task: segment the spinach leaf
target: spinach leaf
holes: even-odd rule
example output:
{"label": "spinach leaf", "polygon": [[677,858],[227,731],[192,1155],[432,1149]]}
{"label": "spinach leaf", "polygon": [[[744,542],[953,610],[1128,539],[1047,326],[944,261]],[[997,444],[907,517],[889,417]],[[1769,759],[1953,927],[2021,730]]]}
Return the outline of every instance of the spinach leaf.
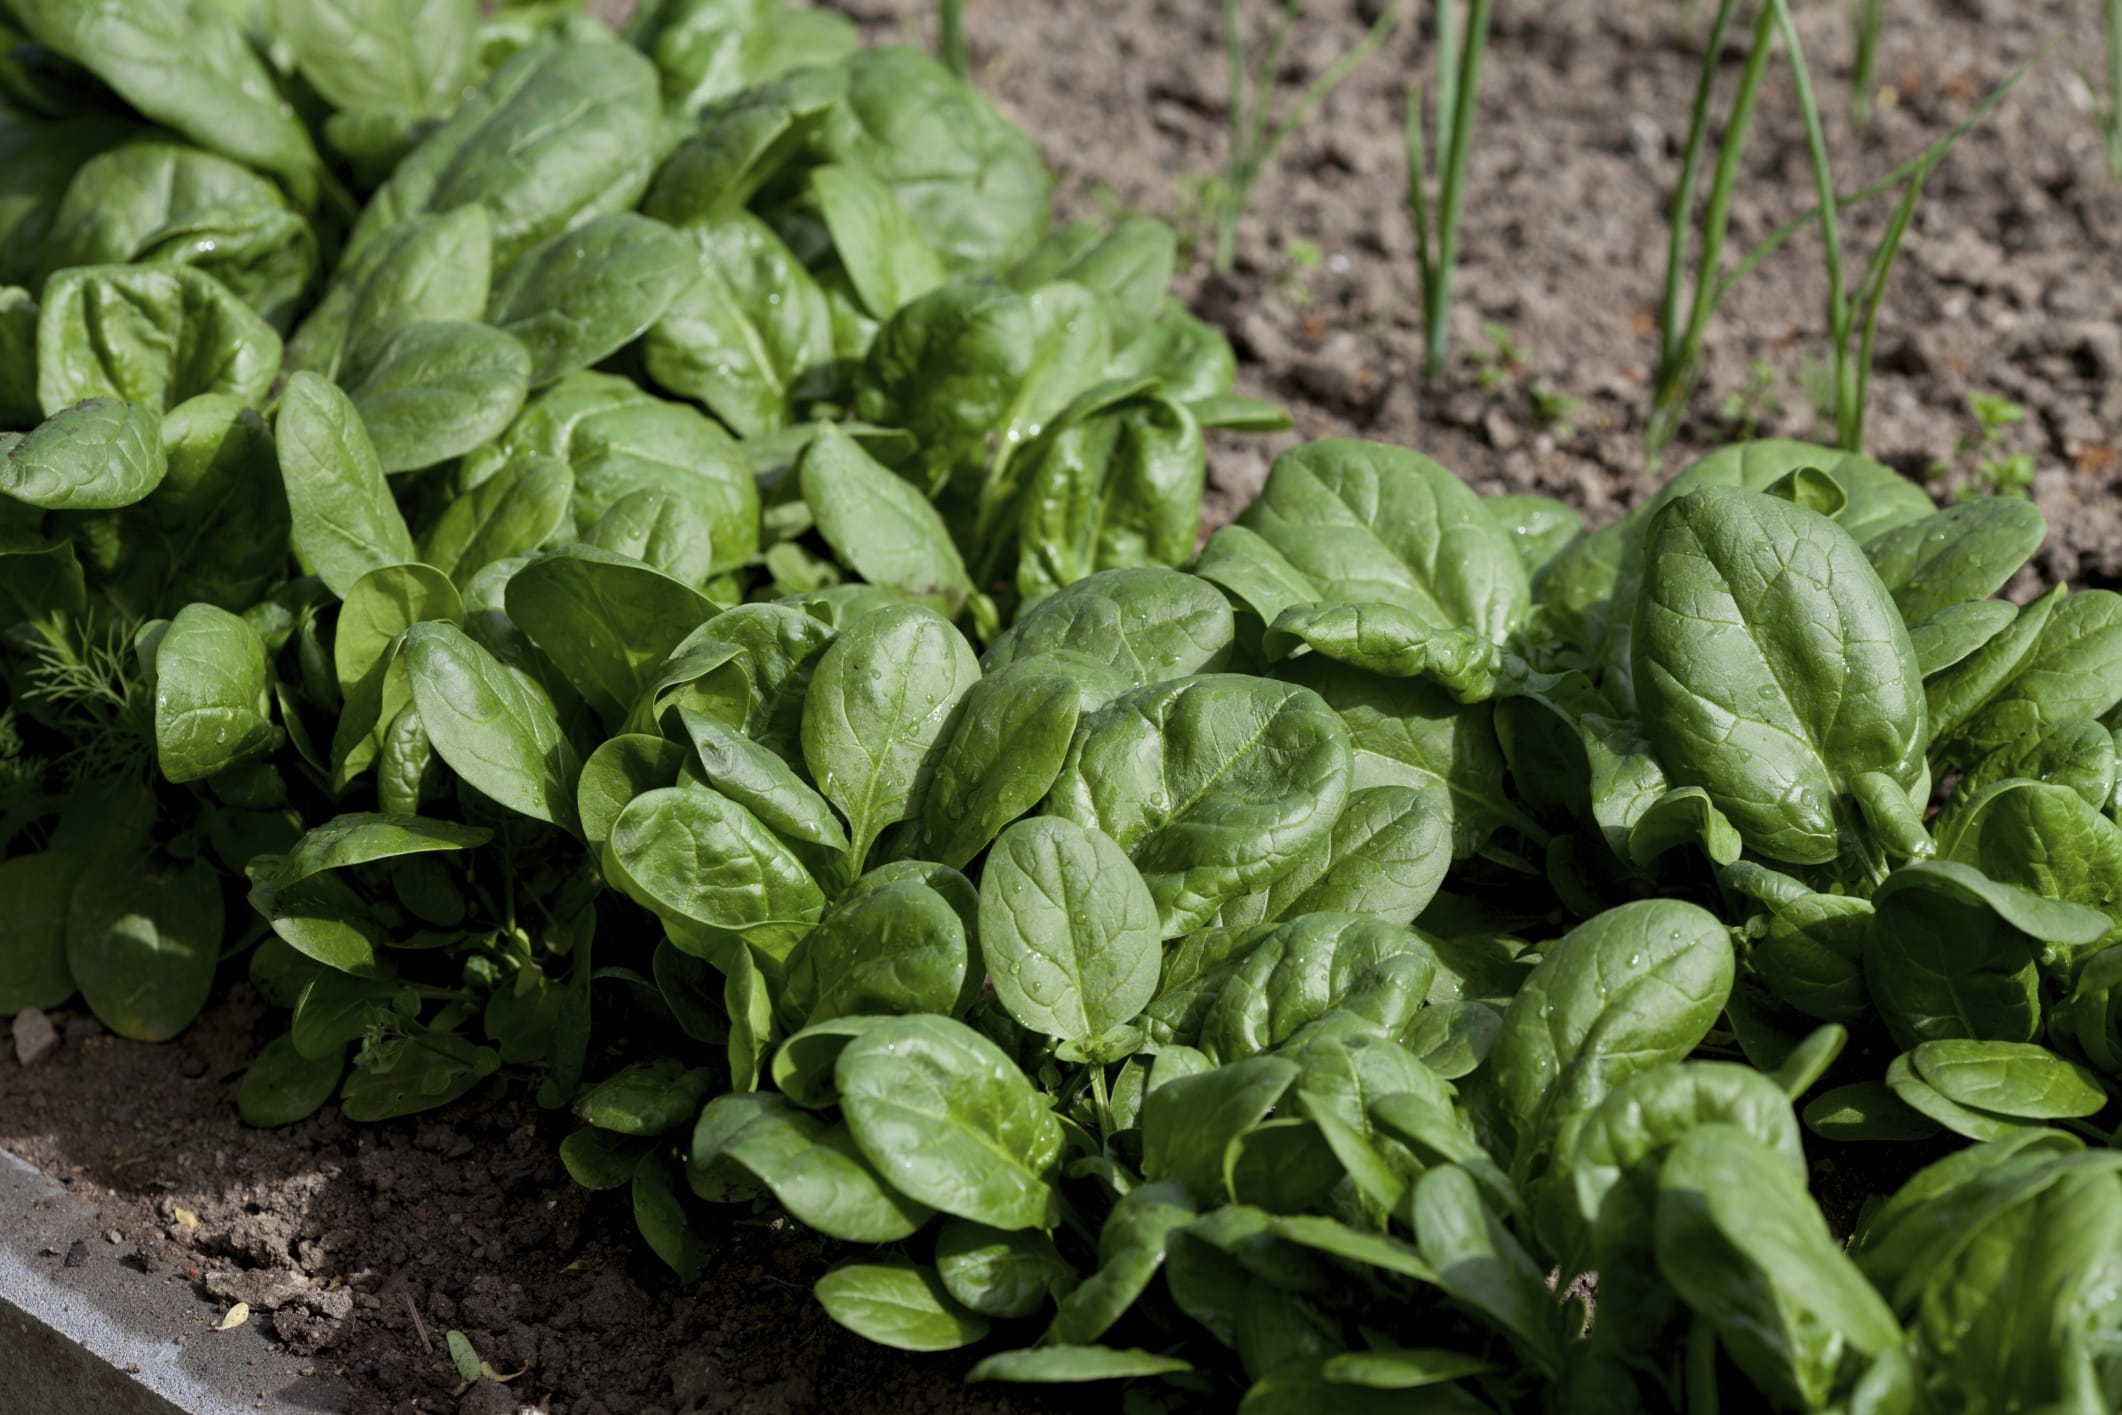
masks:
{"label": "spinach leaf", "polygon": [[289,379],[275,422],[275,438],[291,516],[293,546],[335,593],[345,596],[363,573],[382,566],[411,562],[416,558],[410,534],[353,402],[346,395],[320,376],[302,371]]}
{"label": "spinach leaf", "polygon": [[1438,464],[1402,449],[1354,441],[1326,441],[1298,448],[1278,459],[1257,501],[1240,517],[1239,524],[1257,533],[1325,591],[1324,599],[1386,603],[1440,629],[1465,628],[1488,640],[1500,641],[1524,618],[1530,598],[1526,572],[1507,536],[1470,489]]}
{"label": "spinach leaf", "polygon": [[813,779],[848,821],[852,843],[850,857],[858,869],[882,829],[910,815],[931,754],[956,703],[979,676],[979,664],[962,636],[934,612],[909,605],[879,609],[856,620],[820,655],[802,706],[801,753]]}
{"label": "spinach leaf", "polygon": [[655,155],[658,106],[652,66],[630,47],[615,44],[561,43],[527,47],[504,62],[404,159],[362,212],[349,238],[346,261],[358,262],[398,224],[414,217],[481,205],[491,221],[493,263],[504,271],[537,244],[594,215],[629,208],[644,190]]}
{"label": "spinach leaf", "polygon": [[1003,1005],[1021,1025],[1064,1040],[1094,1037],[1134,1018],[1155,994],[1161,954],[1156,903],[1126,854],[1105,834],[1054,817],[1012,824],[995,842],[982,873],[979,934],[989,976]]}
{"label": "spinach leaf", "polygon": [[173,0],[142,0],[122,5],[80,5],[68,0],[20,0],[10,12],[34,40],[89,70],[148,118],[174,129],[203,146],[280,177],[298,202],[307,207],[315,200],[323,172],[305,128],[277,91],[269,69],[249,44],[239,24],[224,11]]}
{"label": "spinach leaf", "polygon": [[163,481],[168,467],[160,421],[149,408],[104,397],[92,397],[60,411],[27,434],[7,441],[0,465],[0,493],[26,505],[52,509],[110,509],[133,505],[150,495]]}
{"label": "spinach leaf", "polygon": [[[718,792],[696,785],[650,789],[635,796],[610,824],[609,852],[645,905],[653,908],[669,923],[692,923],[749,939],[772,956],[781,957],[820,920],[824,902],[822,891],[798,857],[749,811]],[[673,942],[690,948],[691,938],[674,933]]]}
{"label": "spinach leaf", "polygon": [[529,383],[539,387],[601,360],[646,331],[698,277],[695,248],[681,234],[657,221],[629,213],[612,213],[558,233],[516,260],[492,289],[489,317],[530,352]]}
{"label": "spinach leaf", "polygon": [[1049,1105],[997,1046],[964,1024],[934,1015],[894,1018],[864,1030],[842,1050],[834,1070],[846,1121],[865,1157],[903,1193],[935,1209],[1006,1231],[1052,1227],[1058,1219],[1058,1200],[1049,1176],[1062,1146],[1062,1130]]}
{"label": "spinach leaf", "polygon": [[37,315],[37,398],[48,416],[88,398],[111,397],[162,412],[200,394],[226,393],[254,406],[262,404],[281,365],[280,335],[211,276],[187,265],[85,265],[58,272],[44,287]]}
{"label": "spinach leaf", "polygon": [[1825,518],[1772,496],[1711,488],[1671,501],[1652,523],[1634,632],[1634,678],[1646,732],[1667,773],[1677,784],[1702,786],[1750,846],[1774,861],[1821,864],[1837,856],[1848,796],[1858,775],[1875,770],[1908,787],[1922,771],[1925,715],[1912,645],[1883,585],[1852,539]]}
{"label": "spinach leaf", "polygon": [[576,751],[563,735],[550,705],[535,688],[450,624],[432,621],[413,625],[404,633],[403,648],[414,702],[437,754],[465,781],[505,808],[576,831],[575,790],[580,768]]}
{"label": "spinach leaf", "polygon": [[640,562],[576,544],[534,558],[510,576],[506,593],[507,614],[549,657],[610,727],[620,726],[652,675],[673,649],[714,612],[711,603],[696,590]]}
{"label": "spinach leaf", "polygon": [[1348,730],[1325,702],[1305,688],[1230,675],[1208,675],[1137,689],[1083,720],[1049,799],[1049,813],[1102,831],[1129,853],[1157,902],[1166,938],[1207,922],[1228,899],[1272,883],[1318,840],[1327,838],[1347,801],[1351,768]]}
{"label": "spinach leaf", "polygon": [[889,588],[954,619],[975,592],[962,559],[940,516],[915,487],[871,458],[854,439],[828,427],[808,445],[797,466],[803,497],[813,511],[819,532],[842,561],[871,583]]}
{"label": "spinach leaf", "polygon": [[1657,1268],[1695,1311],[1715,1329],[1726,1351],[1758,1388],[1785,1402],[1819,1407],[1855,1379],[1864,1358],[1878,1358],[1900,1345],[1901,1328],[1883,1299],[1839,1249],[1796,1175],[1758,1141],[1736,1127],[1718,1124],[1691,1129],[1674,1147],[1661,1172],[1655,1221]]}
{"label": "spinach leaf", "polygon": [[532,363],[523,346],[505,332],[469,322],[420,322],[402,325],[381,342],[347,391],[386,473],[421,470],[473,450],[496,436],[515,418],[527,394]]}
{"label": "spinach leaf", "polygon": [[447,113],[475,57],[477,9],[465,0],[283,0],[276,18],[305,78],[338,109],[394,109],[419,114]]}
{"label": "spinach leaf", "polygon": [[950,1295],[935,1272],[899,1258],[882,1262],[848,1264],[826,1273],[814,1286],[814,1294],[834,1321],[872,1341],[903,1350],[934,1351],[955,1349],[982,1339],[990,1327],[986,1319],[960,1306]]}
{"label": "spinach leaf", "polygon": [[832,354],[830,316],[823,291],[771,228],[750,214],[741,212],[684,227],[697,244],[701,278],[678,295],[648,334],[644,351],[647,371],[659,385],[700,402],[742,437],[771,432],[797,420],[807,398],[821,392],[817,371],[830,365]]}
{"label": "spinach leaf", "polygon": [[1709,912],[1679,900],[1643,900],[1620,906],[1583,923],[1549,948],[1507,1007],[1491,1061],[1495,1080],[1516,1121],[1521,1155],[1632,1075],[1683,1059],[1712,1027],[1731,989],[1734,973],[1732,946],[1725,930]]}
{"label": "spinach leaf", "polygon": [[243,618],[208,604],[190,604],[178,613],[163,634],[156,651],[155,734],[157,762],[164,776],[175,783],[203,780],[258,757],[274,746],[278,735],[272,723],[266,650],[256,631]]}

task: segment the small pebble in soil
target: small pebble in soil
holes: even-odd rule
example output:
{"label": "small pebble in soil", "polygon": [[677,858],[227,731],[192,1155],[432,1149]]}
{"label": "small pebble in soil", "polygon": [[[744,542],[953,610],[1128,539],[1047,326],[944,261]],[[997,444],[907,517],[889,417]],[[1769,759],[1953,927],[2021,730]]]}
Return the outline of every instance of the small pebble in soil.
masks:
{"label": "small pebble in soil", "polygon": [[83,1240],[76,1240],[71,1246],[64,1259],[64,1266],[69,1268],[80,1267],[87,1262],[89,1254],[88,1244]]}
{"label": "small pebble in soil", "polygon": [[18,1013],[13,1020],[12,1031],[17,1060],[21,1066],[30,1066],[41,1060],[58,1046],[59,1038],[55,1028],[42,1011],[29,1007]]}

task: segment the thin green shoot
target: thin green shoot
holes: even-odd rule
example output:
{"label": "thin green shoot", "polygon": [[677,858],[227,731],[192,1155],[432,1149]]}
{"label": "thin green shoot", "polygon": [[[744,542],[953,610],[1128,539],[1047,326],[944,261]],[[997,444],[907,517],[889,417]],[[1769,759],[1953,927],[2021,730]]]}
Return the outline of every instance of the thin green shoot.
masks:
{"label": "thin green shoot", "polygon": [[1304,0],[1282,0],[1280,14],[1257,67],[1247,66],[1238,0],[1221,0],[1230,88],[1228,153],[1224,178],[1212,195],[1214,230],[1213,265],[1218,272],[1228,272],[1235,263],[1237,226],[1252,188],[1288,138],[1342,82],[1354,68],[1376,51],[1410,6],[1413,0],[1393,0],[1355,45],[1338,57],[1304,92],[1278,123],[1272,116],[1273,89],[1290,32],[1303,12]]}
{"label": "thin green shoot", "polygon": [[2104,7],[2107,69],[2107,92],[2102,117],[2102,128],[2110,171],[2117,181],[2122,181],[2122,0],[2107,0]]}
{"label": "thin green shoot", "polygon": [[1769,0],[1785,42],[1815,178],[1818,219],[1829,286],[1827,312],[1834,373],[1836,443],[1844,451],[1861,452],[1879,315],[1892,270],[1926,182],[1960,135],[1990,110],[2035,61],[2021,67],[1962,125],[1919,157],[1908,174],[1898,203],[1855,289],[1846,286],[1838,208],[1821,117],[1788,0]]}
{"label": "thin green shoot", "polygon": [[1653,382],[1652,408],[1646,432],[1647,449],[1653,461],[1673,436],[1699,374],[1704,339],[1717,302],[1717,282],[1733,196],[1747,134],[1768,64],[1774,15],[1771,5],[1762,6],[1731,108],[1718,141],[1715,166],[1694,263],[1691,300],[1684,297],[1696,189],[1706,149],[1718,59],[1739,0],[1720,0],[1707,38],[1669,221],[1667,264],[1660,314],[1660,356]]}
{"label": "thin green shoot", "polygon": [[[1848,194],[1835,194],[1819,112],[1785,0],[1764,0],[1729,116],[1717,143],[1716,159],[1690,278],[1689,251],[1696,189],[1708,145],[1708,119],[1713,100],[1716,58],[1739,0],[1722,0],[1710,32],[1670,218],[1667,267],[1660,319],[1660,352],[1646,432],[1646,451],[1653,462],[1675,434],[1698,378],[1708,324],[1732,288],[1800,230],[1817,226],[1822,232],[1830,289],[1829,331],[1834,343],[1834,417],[1838,442],[1852,447],[1861,440],[1872,349],[1886,283],[1925,181],[1959,139],[1987,117],[2041,56],[2024,63],[1955,128],[1883,177]],[[1746,136],[1773,44],[1779,32],[1790,52],[1818,200],[1742,256],[1728,273],[1721,269],[1731,203]],[[1848,287],[1842,260],[1839,213],[1856,204],[1897,189],[1902,198],[1855,291]]]}
{"label": "thin green shoot", "polygon": [[964,0],[938,0],[938,35],[937,40],[938,58],[959,78],[968,78],[970,71],[970,59],[963,26]]}
{"label": "thin green shoot", "polygon": [[[1419,85],[1410,87],[1406,113],[1405,156],[1410,214],[1414,226],[1423,304],[1426,375],[1434,380],[1444,372],[1448,350],[1451,283],[1459,248],[1466,174],[1477,108],[1480,72],[1490,29],[1492,0],[1468,0],[1463,34],[1456,21],[1457,0],[1436,0],[1437,75],[1434,125],[1436,137],[1434,157],[1425,152],[1422,94]],[[1435,199],[1430,196],[1429,168],[1438,171]]]}
{"label": "thin green shoot", "polygon": [[1885,20],[1885,0],[1856,0],[1855,23],[1855,46],[1852,80],[1852,114],[1858,126],[1868,125],[1875,111],[1878,91],[1877,78],[1878,51]]}

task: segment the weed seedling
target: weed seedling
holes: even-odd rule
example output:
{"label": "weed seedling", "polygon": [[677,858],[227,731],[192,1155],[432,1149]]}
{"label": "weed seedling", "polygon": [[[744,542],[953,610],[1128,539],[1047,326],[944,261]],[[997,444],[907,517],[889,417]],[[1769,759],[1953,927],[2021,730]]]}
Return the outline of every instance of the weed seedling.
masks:
{"label": "weed seedling", "polygon": [[1323,254],[1315,243],[1299,238],[1287,240],[1284,247],[1285,267],[1275,280],[1275,291],[1295,309],[1302,310],[1309,307],[1314,298],[1309,279],[1323,265]]}
{"label": "weed seedling", "polygon": [[1969,395],[1969,408],[1977,426],[1977,432],[1957,438],[1950,458],[1935,459],[1927,470],[1933,479],[1942,479],[1961,466],[1969,466],[1970,480],[1956,491],[1956,500],[1972,500],[1984,495],[2026,495],[2031,486],[2035,461],[2030,453],[2006,451],[2002,445],[2008,429],[2025,421],[2028,411],[2021,405],[2002,396],[1977,392]]}
{"label": "weed seedling", "polygon": [[1742,388],[1727,394],[1718,409],[1730,440],[1745,441],[1754,438],[1762,426],[1782,412],[1783,406],[1775,391],[1777,372],[1773,363],[1764,359],[1756,359],[1750,362],[1746,381]]}
{"label": "weed seedling", "polygon": [[1586,406],[1583,400],[1536,379],[1530,385],[1528,391],[1535,420],[1540,426],[1549,430],[1558,438],[1565,441],[1574,439],[1576,431],[1573,419]]}
{"label": "weed seedling", "polygon": [[1524,368],[1526,361],[1523,351],[1516,345],[1508,329],[1499,323],[1489,322],[1483,327],[1489,348],[1468,354],[1468,361],[1474,368],[1478,385],[1483,392],[1492,394],[1510,385]]}

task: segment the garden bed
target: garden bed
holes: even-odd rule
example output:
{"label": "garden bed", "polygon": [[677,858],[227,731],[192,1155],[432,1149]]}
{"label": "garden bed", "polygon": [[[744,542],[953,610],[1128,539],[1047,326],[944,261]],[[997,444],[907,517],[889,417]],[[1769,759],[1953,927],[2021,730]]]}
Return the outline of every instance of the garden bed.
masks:
{"label": "garden bed", "polygon": [[[78,1014],[55,1017],[66,1041],[31,1069],[0,1061],[0,1143],[92,1199],[148,1272],[181,1271],[201,1295],[194,1341],[231,1301],[215,1272],[291,1273],[310,1292],[254,1313],[289,1353],[351,1383],[354,1409],[634,1414],[863,1408],[969,1411],[1066,1408],[1083,1398],[960,1384],[967,1356],[902,1357],[829,1322],[810,1294],[834,1247],[787,1223],[734,1223],[702,1283],[684,1289],[642,1249],[624,1196],[586,1194],[567,1179],[554,1148],[572,1123],[523,1100],[470,1100],[419,1119],[356,1127],[332,1109],[275,1132],[240,1127],[233,1102],[244,1067],[282,1026],[237,982],[177,1041],[154,1047],[108,1037]],[[1272,453],[1294,441],[1349,434],[1423,449],[1483,491],[1544,492],[1603,524],[1654,486],[1640,454],[1665,214],[1697,63],[1673,4],[1568,2],[1499,15],[1473,162],[1450,380],[1423,386],[1411,235],[1404,218],[1399,121],[1406,79],[1426,50],[1409,29],[1338,91],[1259,185],[1229,276],[1193,261],[1178,289],[1237,346],[1240,390],[1290,407],[1296,428],[1283,438],[1211,441],[1211,525],[1227,520],[1258,488]],[[2100,42],[2088,6],[1963,0],[1896,17],[1880,68],[1898,100],[1861,134],[1837,110],[1831,135],[1845,187],[1882,172],[1949,126],[2047,39],[2063,45],[1933,179],[1887,299],[1871,429],[1872,453],[1918,475],[1975,431],[1968,395],[1995,393],[2027,408],[1995,453],[2026,452],[2052,536],[2028,573],[2081,585],[2122,580],[2122,330],[2115,317],[2122,188],[2108,176],[2069,61]],[[1183,193],[1221,154],[1223,76],[1214,8],[1190,3],[985,3],[968,12],[975,81],[1038,140],[1061,180],[1061,215],[1184,214]],[[1666,470],[1736,435],[1824,435],[1796,373],[1819,342],[1824,288],[1802,240],[1735,293],[1715,325],[1702,392]],[[1736,239],[1754,240],[1806,204],[1810,186],[1794,108],[1770,88],[1734,219]],[[1287,89],[1346,47],[1377,6],[1322,2],[1293,47]],[[844,6],[876,41],[911,38],[930,11],[924,0],[856,0]],[[485,1380],[460,1395],[442,1334],[460,1329],[507,1385]],[[1799,17],[1818,67],[1840,62],[1839,6],[1808,6]],[[1847,1216],[1866,1190],[1819,1177],[1851,1157],[1815,1154],[1816,1183]],[[1976,474],[1963,457],[1940,494]]]}

